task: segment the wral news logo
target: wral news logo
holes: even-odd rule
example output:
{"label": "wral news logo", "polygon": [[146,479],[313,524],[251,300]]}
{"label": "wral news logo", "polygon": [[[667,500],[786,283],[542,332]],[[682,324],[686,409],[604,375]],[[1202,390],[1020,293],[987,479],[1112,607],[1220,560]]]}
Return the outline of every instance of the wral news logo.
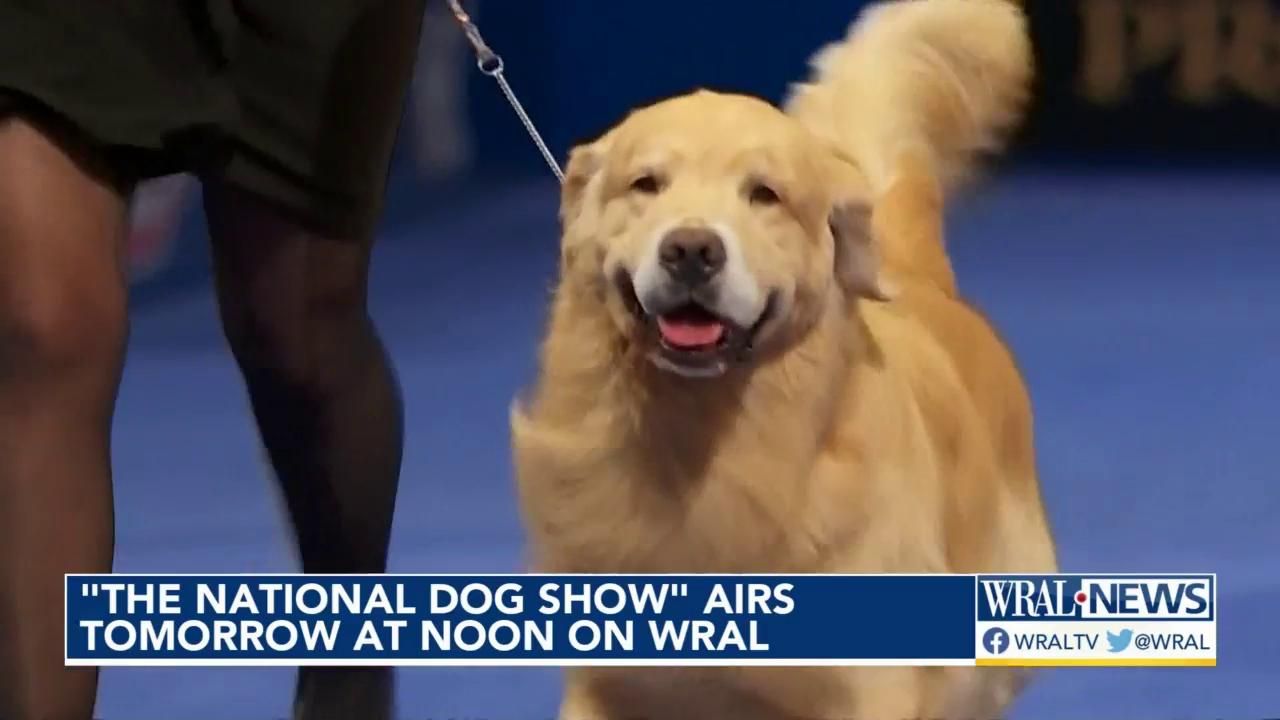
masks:
{"label": "wral news logo", "polygon": [[1022,575],[978,576],[975,583],[977,628],[975,656],[980,665],[1216,665],[1216,575],[1203,575]]}
{"label": "wral news logo", "polygon": [[985,621],[1103,620],[1115,619],[1168,620],[1214,620],[1214,575],[1193,576],[979,576],[978,620]]}

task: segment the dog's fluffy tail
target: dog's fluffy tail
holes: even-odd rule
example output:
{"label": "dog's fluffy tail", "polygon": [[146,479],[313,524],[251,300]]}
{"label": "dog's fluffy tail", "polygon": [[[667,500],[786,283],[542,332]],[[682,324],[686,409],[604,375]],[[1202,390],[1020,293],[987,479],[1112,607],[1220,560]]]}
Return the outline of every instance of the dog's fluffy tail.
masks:
{"label": "dog's fluffy tail", "polygon": [[[878,214],[902,214],[901,221],[921,222],[921,210],[931,207],[940,222],[942,197],[969,174],[980,155],[1000,150],[1005,137],[1021,118],[1033,72],[1032,50],[1023,13],[1014,0],[900,0],[869,6],[852,26],[846,38],[821,50],[813,59],[813,77],[807,82],[794,87],[785,109],[858,165],[876,197]],[[886,238],[888,255],[915,255],[914,264],[944,262],[946,257],[927,259],[927,248],[901,246],[926,233],[908,231],[902,238]],[[899,209],[878,207],[882,202],[903,204]],[[889,262],[913,262],[907,257],[889,257]],[[896,224],[890,217],[881,217],[878,222]],[[914,209],[904,206],[927,203]],[[943,253],[939,245],[932,252]]]}
{"label": "dog's fluffy tail", "polygon": [[1022,12],[1012,0],[900,0],[871,5],[853,25],[845,39],[821,50],[812,60],[814,75],[809,82],[794,87],[786,109],[832,142],[858,164],[877,192],[885,192],[900,173],[903,154],[918,153],[946,189],[965,176],[979,153],[999,150],[1005,134],[1021,116],[1031,76],[1031,49]]}

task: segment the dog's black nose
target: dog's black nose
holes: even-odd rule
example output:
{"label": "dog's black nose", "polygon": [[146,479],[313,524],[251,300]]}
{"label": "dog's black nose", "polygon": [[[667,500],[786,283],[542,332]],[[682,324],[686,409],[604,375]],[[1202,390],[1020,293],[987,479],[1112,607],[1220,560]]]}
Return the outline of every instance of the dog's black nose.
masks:
{"label": "dog's black nose", "polygon": [[708,282],[723,269],[726,261],[725,247],[722,238],[715,232],[707,228],[687,227],[676,229],[668,233],[661,242],[658,250],[660,263],[673,278],[689,286],[696,286]]}

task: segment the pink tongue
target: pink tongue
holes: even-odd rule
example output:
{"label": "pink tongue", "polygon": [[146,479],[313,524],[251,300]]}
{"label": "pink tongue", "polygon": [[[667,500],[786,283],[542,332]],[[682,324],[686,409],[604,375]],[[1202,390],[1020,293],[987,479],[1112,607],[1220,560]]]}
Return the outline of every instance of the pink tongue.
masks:
{"label": "pink tongue", "polygon": [[664,339],[672,346],[682,348],[692,348],[709,346],[719,342],[724,332],[724,327],[722,323],[715,321],[694,321],[682,319],[671,319],[659,317],[658,321],[659,329]]}

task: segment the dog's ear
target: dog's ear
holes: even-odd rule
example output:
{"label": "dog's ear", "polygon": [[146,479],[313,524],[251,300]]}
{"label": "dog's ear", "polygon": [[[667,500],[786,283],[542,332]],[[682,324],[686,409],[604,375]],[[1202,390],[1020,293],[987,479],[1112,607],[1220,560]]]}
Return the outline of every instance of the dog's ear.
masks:
{"label": "dog's ear", "polygon": [[847,156],[832,147],[829,157],[827,185],[835,196],[828,214],[828,225],[834,241],[834,266],[836,279],[849,297],[860,297],[878,301],[890,301],[896,294],[895,288],[883,277],[879,250],[872,227],[872,205],[870,189],[858,168]]}
{"label": "dog's ear", "polygon": [[562,224],[567,225],[577,218],[581,212],[590,187],[602,169],[611,139],[609,134],[595,141],[579,145],[571,150],[566,164],[561,195],[560,217]]}
{"label": "dog's ear", "polygon": [[879,254],[876,249],[871,226],[872,207],[866,200],[847,200],[835,204],[828,216],[828,223],[834,242],[834,256],[835,276],[840,285],[850,297],[859,297],[879,301],[890,301],[896,294],[893,287],[882,277]]}

